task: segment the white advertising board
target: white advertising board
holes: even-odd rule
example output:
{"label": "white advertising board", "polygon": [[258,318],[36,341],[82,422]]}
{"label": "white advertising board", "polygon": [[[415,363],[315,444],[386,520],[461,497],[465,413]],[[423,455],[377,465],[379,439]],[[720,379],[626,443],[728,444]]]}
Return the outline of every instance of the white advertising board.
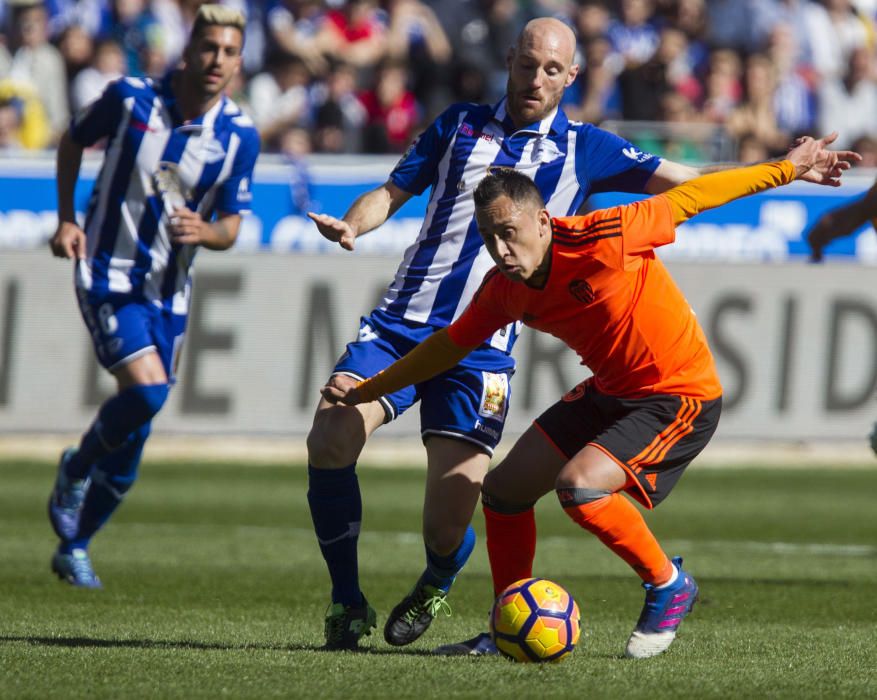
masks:
{"label": "white advertising board", "polygon": [[[309,427],[319,388],[347,342],[355,337],[359,316],[372,308],[395,269],[395,259],[385,257],[204,253],[198,256],[193,308],[177,385],[155,428],[166,433],[261,435],[304,435]],[[740,265],[673,262],[670,268],[690,301],[710,339],[725,389],[725,409],[717,437],[792,440],[861,439],[877,415],[877,292],[873,268],[856,265]],[[74,301],[70,265],[53,259],[44,251],[4,251],[0,259],[0,432],[76,432],[85,428],[101,400],[112,390],[112,379],[98,368]],[[521,433],[529,421],[587,375],[575,356],[553,339],[527,330],[514,350],[518,362],[507,434]],[[416,409],[382,432],[410,436],[419,432]]]}

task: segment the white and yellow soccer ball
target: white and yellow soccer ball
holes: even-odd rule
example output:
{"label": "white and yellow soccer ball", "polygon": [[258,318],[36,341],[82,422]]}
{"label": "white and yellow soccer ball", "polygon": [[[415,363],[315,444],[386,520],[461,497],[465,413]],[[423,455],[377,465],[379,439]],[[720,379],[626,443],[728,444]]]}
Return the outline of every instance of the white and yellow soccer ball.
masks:
{"label": "white and yellow soccer ball", "polygon": [[560,585],[544,578],[529,578],[517,581],[506,588],[496,599],[491,613],[490,626],[491,637],[501,654],[518,662],[552,662],[564,659],[572,652],[580,637],[580,612],[577,604],[571,595]]}

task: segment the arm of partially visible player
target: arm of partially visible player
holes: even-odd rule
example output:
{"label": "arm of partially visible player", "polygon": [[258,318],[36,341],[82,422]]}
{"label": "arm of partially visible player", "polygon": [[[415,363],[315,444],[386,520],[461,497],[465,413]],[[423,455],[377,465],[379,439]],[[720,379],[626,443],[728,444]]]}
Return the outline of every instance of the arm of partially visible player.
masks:
{"label": "arm of partially visible player", "polygon": [[824,248],[834,240],[848,236],[870,220],[873,226],[877,227],[877,183],[875,183],[866,194],[843,206],[829,211],[822,215],[804,237],[811,249],[811,261],[818,262],[822,260]]}
{"label": "arm of partially visible player", "polygon": [[446,328],[438,331],[417,346],[403,357],[378,374],[352,388],[344,389],[329,385],[323,387],[320,392],[329,403],[341,403],[347,405],[354,405],[370,402],[410,385],[425,381],[453,367],[477,346],[464,346],[456,344]]}
{"label": "arm of partially visible player", "polygon": [[74,141],[69,130],[62,135],[57,152],[56,180],[57,196],[58,226],[50,241],[50,248],[54,256],[65,258],[75,257],[81,259],[85,257],[86,235],[78,225],[75,218],[74,191],[79,174],[84,147]]}
{"label": "arm of partially visible player", "polygon": [[199,212],[194,212],[186,208],[175,209],[170,222],[169,232],[172,243],[179,244],[199,245],[208,249],[221,251],[232,247],[236,240],[239,232],[242,218],[239,214],[218,212],[216,220],[211,222],[204,221]]}
{"label": "arm of partially visible player", "polygon": [[412,195],[398,187],[389,180],[382,185],[358,197],[341,219],[325,214],[308,212],[307,216],[314,221],[320,233],[328,240],[339,243],[342,248],[353,251],[356,238],[378,227],[393,215]]}

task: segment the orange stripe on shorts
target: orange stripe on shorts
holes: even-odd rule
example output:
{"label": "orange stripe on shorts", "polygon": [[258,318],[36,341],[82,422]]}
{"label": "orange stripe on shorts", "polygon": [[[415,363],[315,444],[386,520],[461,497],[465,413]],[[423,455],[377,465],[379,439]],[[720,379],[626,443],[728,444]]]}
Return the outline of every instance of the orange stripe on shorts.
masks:
{"label": "orange stripe on shorts", "polygon": [[643,469],[641,465],[659,463],[670,449],[685,435],[689,434],[693,428],[691,423],[701,410],[701,402],[682,395],[680,407],[673,421],[653,439],[648,446],[628,462],[637,474]]}

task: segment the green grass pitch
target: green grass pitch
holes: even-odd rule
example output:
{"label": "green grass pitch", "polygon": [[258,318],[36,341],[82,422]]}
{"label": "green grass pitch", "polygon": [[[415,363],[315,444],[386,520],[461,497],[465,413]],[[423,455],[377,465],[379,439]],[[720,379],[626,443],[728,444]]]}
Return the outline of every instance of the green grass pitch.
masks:
{"label": "green grass pitch", "polygon": [[[95,539],[91,552],[105,591],[76,591],[50,575],[49,560],[54,543],[44,512],[54,464],[0,460],[0,697],[409,698],[859,698],[877,697],[877,469],[691,469],[668,500],[647,518],[670,554],[682,554],[701,587],[701,598],[667,655],[646,661],[625,660],[620,653],[642,605],[642,590],[628,568],[567,519],[550,497],[538,509],[540,536],[535,573],[565,584],[580,603],[584,633],[578,649],[567,661],[550,666],[517,665],[499,658],[436,658],[427,653],[435,645],[459,640],[485,628],[491,593],[483,537],[450,596],[454,616],[438,619],[424,638],[402,650],[384,644],[380,630],[387,612],[411,587],[424,563],[419,528],[424,470],[359,469],[365,508],[360,550],[362,587],[379,613],[379,630],[364,642],[364,654],[319,652],[329,582],[310,526],[304,467],[145,463],[141,479],[111,525]],[[480,512],[475,527],[483,532]]]}

